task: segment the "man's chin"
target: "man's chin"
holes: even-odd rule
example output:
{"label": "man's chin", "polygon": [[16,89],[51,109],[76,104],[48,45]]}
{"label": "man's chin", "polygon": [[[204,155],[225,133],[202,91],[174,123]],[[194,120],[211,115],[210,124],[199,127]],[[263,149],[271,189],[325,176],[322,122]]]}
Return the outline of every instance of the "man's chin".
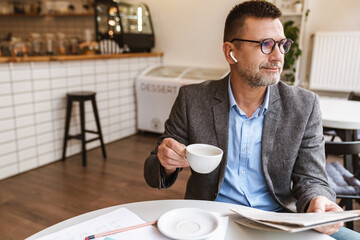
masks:
{"label": "man's chin", "polygon": [[268,84],[269,86],[274,85],[275,85],[280,81],[280,77],[276,79],[275,79]]}
{"label": "man's chin", "polygon": [[268,79],[267,79],[264,81],[268,84],[265,85],[273,85],[277,84],[280,80],[280,73],[274,73],[272,74],[271,75]]}
{"label": "man's chin", "polygon": [[261,87],[273,85],[277,84],[280,80],[280,73],[273,73],[269,75],[258,75],[254,78],[250,80],[249,81],[250,85],[251,85],[254,87]]}
{"label": "man's chin", "polygon": [[272,76],[271,78],[265,79],[263,81],[263,86],[267,86],[276,85],[280,80],[280,75],[276,76]]}
{"label": "man's chin", "polygon": [[255,82],[251,82],[251,85],[254,87],[261,87],[275,85],[280,81],[280,77],[279,79],[275,79],[270,81],[264,81],[253,83]]}

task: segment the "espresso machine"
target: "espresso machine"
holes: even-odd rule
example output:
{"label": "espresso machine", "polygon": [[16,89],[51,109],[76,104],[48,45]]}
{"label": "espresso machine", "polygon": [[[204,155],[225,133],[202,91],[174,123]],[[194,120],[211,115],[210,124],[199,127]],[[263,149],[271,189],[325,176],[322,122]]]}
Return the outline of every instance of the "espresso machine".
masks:
{"label": "espresso machine", "polygon": [[118,0],[95,0],[95,14],[96,36],[96,40],[101,44],[102,40],[104,42],[114,41],[121,50],[125,52],[150,52],[154,45],[154,33],[149,8],[144,4],[133,4]]}

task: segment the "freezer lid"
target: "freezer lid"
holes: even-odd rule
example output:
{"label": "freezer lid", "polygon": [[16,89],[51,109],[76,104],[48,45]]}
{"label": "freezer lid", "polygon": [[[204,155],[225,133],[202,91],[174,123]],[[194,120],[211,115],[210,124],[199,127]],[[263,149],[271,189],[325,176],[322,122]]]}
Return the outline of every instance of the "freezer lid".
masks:
{"label": "freezer lid", "polygon": [[170,78],[177,78],[189,67],[177,66],[160,66],[154,68],[145,74],[145,76],[157,77]]}
{"label": "freezer lid", "polygon": [[214,80],[221,79],[226,76],[229,72],[229,70],[227,69],[222,69],[204,68],[194,68],[187,71],[182,77],[181,75],[181,79],[187,79],[192,80],[190,79],[197,80]]}

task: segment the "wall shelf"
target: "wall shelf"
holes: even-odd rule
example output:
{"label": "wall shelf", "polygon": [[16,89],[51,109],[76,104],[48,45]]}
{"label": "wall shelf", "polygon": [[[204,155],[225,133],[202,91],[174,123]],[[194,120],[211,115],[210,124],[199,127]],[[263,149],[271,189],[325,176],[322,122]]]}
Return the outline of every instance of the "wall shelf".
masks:
{"label": "wall shelf", "polygon": [[94,15],[94,13],[48,13],[44,14],[0,14],[0,17],[93,17]]}
{"label": "wall shelf", "polygon": [[302,12],[296,12],[288,11],[284,11],[282,15],[285,17],[290,16],[295,16],[302,17],[304,13]]}

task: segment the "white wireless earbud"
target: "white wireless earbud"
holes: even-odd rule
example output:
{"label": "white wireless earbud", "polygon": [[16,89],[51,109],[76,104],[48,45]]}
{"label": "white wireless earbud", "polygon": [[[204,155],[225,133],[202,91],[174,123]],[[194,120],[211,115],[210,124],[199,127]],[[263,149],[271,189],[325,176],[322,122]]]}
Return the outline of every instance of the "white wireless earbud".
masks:
{"label": "white wireless earbud", "polygon": [[235,61],[236,64],[238,62],[236,58],[234,57],[233,52],[230,52],[230,54],[231,58]]}

